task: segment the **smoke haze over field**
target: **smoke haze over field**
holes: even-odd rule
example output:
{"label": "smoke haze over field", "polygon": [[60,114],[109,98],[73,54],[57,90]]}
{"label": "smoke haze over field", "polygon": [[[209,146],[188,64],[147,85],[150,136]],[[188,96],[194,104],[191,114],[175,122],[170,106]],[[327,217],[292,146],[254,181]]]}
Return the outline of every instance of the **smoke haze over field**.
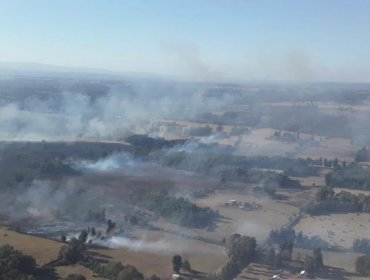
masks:
{"label": "smoke haze over field", "polygon": [[34,140],[63,138],[68,139],[84,138],[108,140],[116,140],[121,139],[129,133],[137,131],[147,132],[151,130],[151,120],[163,118],[177,118],[183,116],[190,118],[207,109],[218,110],[233,101],[226,98],[204,98],[203,94],[208,88],[203,85],[184,85],[168,83],[158,84],[148,84],[144,82],[139,82],[129,85],[113,86],[106,93],[96,96],[79,92],[48,92],[47,95],[36,92],[13,102],[1,102],[0,111],[1,138],[8,138],[22,140]]}

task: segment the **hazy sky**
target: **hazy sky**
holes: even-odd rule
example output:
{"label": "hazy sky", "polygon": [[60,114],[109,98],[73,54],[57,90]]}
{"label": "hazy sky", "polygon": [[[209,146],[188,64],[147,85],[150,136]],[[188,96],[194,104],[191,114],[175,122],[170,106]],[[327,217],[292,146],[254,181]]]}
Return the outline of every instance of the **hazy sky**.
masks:
{"label": "hazy sky", "polygon": [[268,1],[230,0],[130,0],[0,0],[0,61],[36,62],[68,66],[93,67],[132,72],[144,72],[192,77],[197,79],[238,80],[271,79],[294,80],[370,81],[370,1],[352,0],[272,0]]}

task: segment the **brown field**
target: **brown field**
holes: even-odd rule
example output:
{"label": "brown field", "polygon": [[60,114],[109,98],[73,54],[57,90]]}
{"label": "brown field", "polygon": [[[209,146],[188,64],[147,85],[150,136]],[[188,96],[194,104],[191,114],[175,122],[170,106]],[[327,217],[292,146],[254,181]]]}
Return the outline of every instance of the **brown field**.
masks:
{"label": "brown field", "polygon": [[204,273],[209,273],[215,271],[227,261],[227,257],[223,246],[217,245],[194,239],[181,237],[174,234],[157,231],[153,231],[137,230],[132,233],[139,242],[136,247],[128,248],[124,245],[115,249],[94,249],[93,251],[101,255],[103,259],[120,261],[124,264],[130,264],[135,266],[147,276],[155,274],[163,279],[167,279],[171,276],[172,268],[171,260],[174,254],[180,254],[184,259],[188,259],[194,270]]}
{"label": "brown field", "polygon": [[3,227],[0,227],[0,245],[8,244],[21,251],[26,254],[31,255],[36,259],[38,265],[43,265],[57,259],[59,250],[62,245],[62,243],[25,234],[18,233],[14,231],[7,229]]}
{"label": "brown field", "polygon": [[321,186],[325,186],[325,178],[322,176],[311,176],[307,177],[290,177],[293,179],[300,181],[301,185],[305,187]]}
{"label": "brown field", "polygon": [[[350,280],[361,280],[370,279],[367,277],[362,277],[358,275],[355,271],[355,262],[356,258],[362,255],[362,254],[350,252],[333,252],[323,251],[323,256],[324,264],[326,267],[326,271],[331,273],[331,276],[327,275],[326,277],[320,277],[320,279],[337,280],[337,279]],[[304,249],[294,249],[293,256],[294,259],[301,258],[299,259],[303,260],[305,255],[311,255],[313,251]]]}
{"label": "brown field", "polygon": [[[106,250],[103,249],[95,251],[106,256],[112,261],[120,261],[124,264],[130,264],[135,266],[140,271],[144,273],[148,277],[154,274],[158,276],[162,279],[169,279],[172,273],[172,267],[171,260],[173,256],[173,253],[163,254],[154,252],[150,253],[142,252],[138,252],[122,249]],[[226,255],[224,256],[220,255],[216,256],[212,254],[207,255],[208,248],[204,254],[181,254],[182,257],[188,259],[191,264],[193,269],[200,272],[205,273],[213,272],[223,265],[226,261]]]}
{"label": "brown field", "polygon": [[[130,264],[135,266],[148,277],[153,274],[159,275],[162,279],[169,279],[172,272],[171,258],[175,254],[181,254],[184,259],[188,259],[192,265],[193,269],[200,272],[208,273],[216,270],[226,262],[227,257],[222,246],[216,245],[193,239],[185,239],[176,235],[166,233],[158,232],[137,231],[135,233],[139,240],[144,240],[144,236],[149,245],[151,241],[155,246],[157,241],[162,242],[164,247],[162,250],[157,247],[153,250],[149,247],[142,250],[131,250],[123,247],[114,249],[94,249],[89,251],[96,253],[98,257],[107,261],[120,261],[124,264]],[[33,255],[39,265],[43,265],[56,259],[60,248],[62,244],[58,242],[12,231],[2,227],[0,229],[0,245],[8,244],[21,251],[26,254]],[[59,277],[63,278],[70,274],[74,273],[83,275],[88,279],[104,279],[97,277],[93,277],[93,272],[85,267],[78,265],[60,266],[55,269]]]}
{"label": "brown field", "polygon": [[[50,262],[57,259],[59,250],[63,244],[59,242],[26,234],[19,233],[8,229],[4,227],[0,227],[0,246],[7,244],[12,246],[16,249],[21,251],[25,254],[33,256],[36,260],[37,264],[41,266]],[[92,271],[82,266],[78,265],[74,265],[70,266],[60,266],[55,268],[55,271],[60,278],[63,279],[70,274],[81,274],[85,276],[87,280],[93,279],[100,280],[104,280],[104,278],[94,277]]]}
{"label": "brown field", "polygon": [[[286,271],[282,272],[278,269],[267,265],[252,263],[247,267],[237,276],[236,280],[271,280],[273,276],[279,274],[282,280],[283,279],[288,279],[292,280],[297,279],[296,274]],[[298,278],[301,279],[307,279],[305,278]]]}
{"label": "brown field", "polygon": [[[353,160],[354,148],[348,139],[340,138],[334,138],[326,139],[322,137],[316,136],[315,137],[320,140],[318,146],[300,146],[296,143],[290,142],[285,142],[268,139],[277,130],[268,128],[264,128],[262,129],[254,129],[250,134],[241,136],[232,136],[218,141],[219,144],[231,145],[235,145],[237,154],[250,156],[263,155],[269,156],[273,155],[280,156],[293,156],[297,158],[305,158],[309,157],[314,158],[327,158],[332,159],[336,157],[341,161],[345,161],[349,162]],[[310,137],[306,134],[301,134],[301,137]]]}
{"label": "brown field", "polygon": [[55,270],[59,277],[62,279],[66,278],[69,274],[79,274],[84,275],[87,280],[105,280],[106,278],[97,277],[92,271],[85,267],[80,265],[72,265],[68,266],[62,266],[56,267],[56,269]]}
{"label": "brown field", "polygon": [[[309,157],[314,158],[333,158],[337,157],[340,161],[352,161],[355,149],[350,140],[342,138],[327,138],[315,135],[314,136],[319,142],[319,146],[299,146],[299,143],[277,141],[267,138],[273,135],[276,129],[269,128],[253,129],[250,134],[238,136],[229,136],[225,138],[211,140],[222,145],[231,145],[236,147],[236,154],[252,156],[259,155],[266,155],[293,156],[297,158],[305,158]],[[197,122],[185,121],[159,120],[154,122],[158,127],[159,131],[153,134],[159,136],[169,139],[181,138],[186,137],[184,133],[187,129],[208,126],[212,128],[214,134],[218,125]],[[223,125],[223,132],[229,133],[233,126],[229,125]],[[167,127],[174,125],[180,129],[175,132],[169,132]],[[309,139],[313,135],[302,133],[299,135],[303,139]],[[290,106],[293,104],[285,104],[284,106]],[[198,139],[203,137],[194,137]]]}
{"label": "brown field", "polygon": [[370,195],[370,190],[359,190],[355,189],[341,188],[333,188],[336,193],[339,192],[344,191],[349,192],[356,195],[360,194],[369,195]]}
{"label": "brown field", "polygon": [[317,235],[329,242],[330,244],[346,248],[351,248],[353,240],[356,238],[368,238],[370,234],[370,214],[363,213],[359,214],[351,213],[346,214],[338,214],[324,215],[316,217],[312,216],[308,216],[301,219],[299,223],[295,226],[295,230],[299,232],[300,231],[309,236],[313,236]]}

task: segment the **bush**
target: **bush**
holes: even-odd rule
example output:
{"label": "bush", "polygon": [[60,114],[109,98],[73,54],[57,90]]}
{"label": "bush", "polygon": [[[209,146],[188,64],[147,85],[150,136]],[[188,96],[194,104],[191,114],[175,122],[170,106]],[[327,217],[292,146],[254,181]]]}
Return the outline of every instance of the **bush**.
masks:
{"label": "bush", "polygon": [[85,276],[84,276],[80,274],[72,274],[68,275],[65,279],[66,280],[86,280]]}
{"label": "bush", "polygon": [[355,262],[356,267],[356,271],[362,275],[363,276],[370,276],[370,255],[363,255],[365,256],[361,256],[356,259],[356,264]]}
{"label": "bush", "polygon": [[5,280],[31,280],[35,279],[33,275],[36,270],[36,262],[34,258],[30,256],[22,254],[21,252],[8,245],[3,245],[5,246],[0,247],[0,279]]}

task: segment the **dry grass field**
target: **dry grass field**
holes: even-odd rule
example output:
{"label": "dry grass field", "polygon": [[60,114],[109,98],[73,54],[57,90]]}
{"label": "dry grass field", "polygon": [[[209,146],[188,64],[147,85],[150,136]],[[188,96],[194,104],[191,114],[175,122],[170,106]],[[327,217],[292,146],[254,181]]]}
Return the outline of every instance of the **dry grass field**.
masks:
{"label": "dry grass field", "polygon": [[[57,259],[59,250],[63,244],[59,242],[34,236],[26,234],[19,233],[8,229],[4,227],[0,227],[0,246],[7,244],[11,245],[16,249],[21,251],[25,254],[33,256],[36,260],[37,264],[41,266],[50,262]],[[59,279],[63,279],[70,274],[81,274],[85,276],[89,280],[93,279],[98,280],[104,280],[103,278],[93,277],[92,271],[82,266],[78,265],[71,266],[60,266],[55,268],[55,271]]]}
{"label": "dry grass field", "polygon": [[124,264],[130,264],[135,266],[147,276],[155,274],[163,279],[167,279],[171,276],[172,270],[172,265],[171,261],[174,254],[180,254],[184,259],[188,259],[192,266],[192,269],[203,273],[207,273],[215,271],[227,261],[227,257],[223,246],[208,243],[199,240],[188,238],[184,238],[174,234],[157,231],[151,231],[137,230],[132,233],[137,238],[129,243],[113,249],[93,249],[101,258],[108,260],[120,261]]}
{"label": "dry grass field", "polygon": [[[363,254],[348,252],[333,252],[323,251],[323,257],[325,268],[326,273],[324,275],[320,275],[319,279],[332,280],[361,280],[370,279],[367,277],[362,277],[355,272],[355,259]],[[313,251],[304,249],[299,249],[295,248],[293,254],[293,259],[300,258],[302,261],[306,255],[311,255]]]}
{"label": "dry grass field", "polygon": [[69,274],[79,274],[84,275],[87,280],[106,280],[106,278],[97,277],[92,271],[85,267],[80,265],[72,265],[68,266],[62,266],[56,267],[56,269],[55,270],[59,277],[62,279],[66,278]]}
{"label": "dry grass field", "polygon": [[[197,204],[201,206],[207,206],[217,210],[224,219],[218,223],[215,232],[219,237],[224,236],[222,237],[228,236],[235,232],[251,236],[255,236],[258,240],[262,240],[266,238],[271,230],[280,227],[289,222],[289,218],[298,212],[297,208],[287,204],[264,197],[257,197],[248,194],[232,193],[217,193],[204,199],[198,200]],[[250,211],[243,210],[236,207],[225,206],[225,202],[231,200],[234,199],[243,202],[253,203],[254,202],[262,206],[261,208]],[[212,231],[209,235],[213,235]]]}
{"label": "dry grass field", "polygon": [[312,236],[319,236],[329,242],[330,244],[346,248],[351,248],[353,240],[356,238],[368,238],[370,234],[370,214],[363,213],[359,214],[351,213],[346,214],[336,214],[317,216],[308,216],[301,219],[299,223],[295,227],[296,232],[302,231],[305,235]]}
{"label": "dry grass field", "polygon": [[29,235],[15,232],[16,231],[9,230],[3,227],[0,227],[0,245],[8,244],[21,251],[26,254],[31,255],[36,259],[38,265],[43,265],[57,259],[60,248],[63,244],[59,242],[54,241]]}
{"label": "dry grass field", "polygon": [[279,269],[266,265],[256,263],[252,263],[247,267],[237,276],[236,280],[271,280],[273,276],[279,274],[282,280],[283,279],[289,280],[300,279],[308,279],[306,278],[298,278],[296,274],[285,271],[281,272]]}

